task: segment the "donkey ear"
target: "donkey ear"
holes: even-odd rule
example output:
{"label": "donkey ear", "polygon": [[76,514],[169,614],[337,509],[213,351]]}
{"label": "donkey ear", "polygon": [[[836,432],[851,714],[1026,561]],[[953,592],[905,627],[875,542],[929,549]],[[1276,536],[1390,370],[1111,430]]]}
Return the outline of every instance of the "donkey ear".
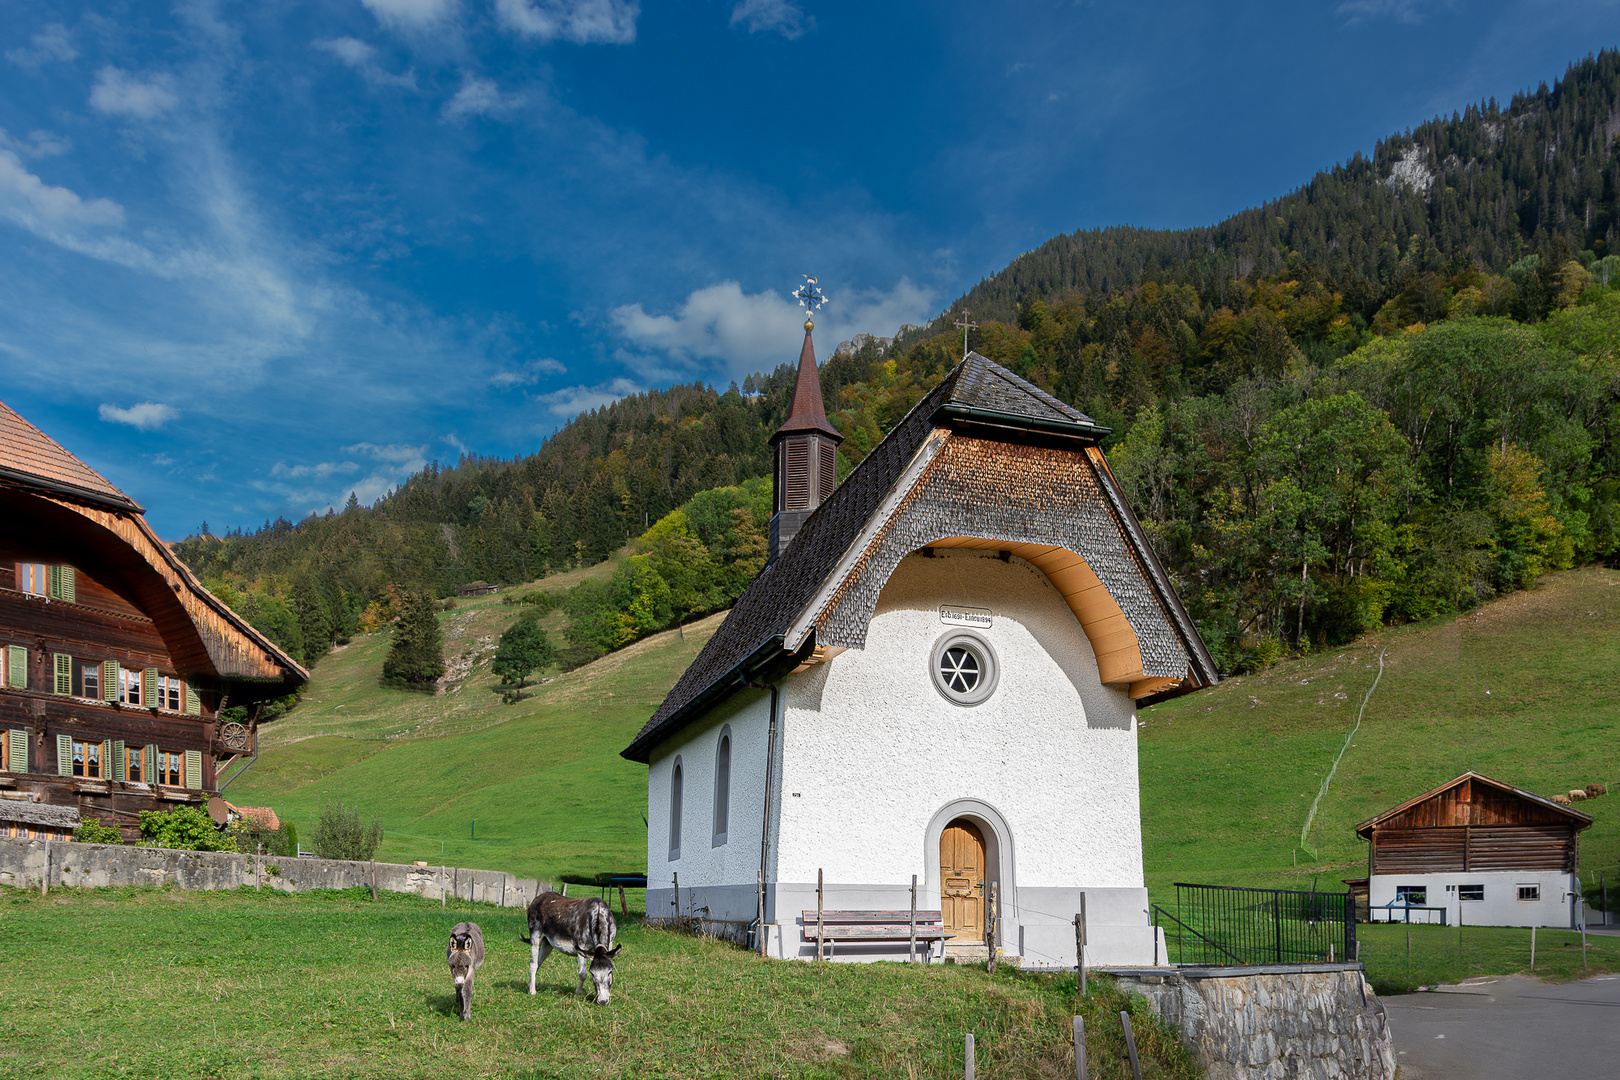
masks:
{"label": "donkey ear", "polygon": [[618,944],[606,953],[610,958],[615,957],[623,947],[622,944]]}

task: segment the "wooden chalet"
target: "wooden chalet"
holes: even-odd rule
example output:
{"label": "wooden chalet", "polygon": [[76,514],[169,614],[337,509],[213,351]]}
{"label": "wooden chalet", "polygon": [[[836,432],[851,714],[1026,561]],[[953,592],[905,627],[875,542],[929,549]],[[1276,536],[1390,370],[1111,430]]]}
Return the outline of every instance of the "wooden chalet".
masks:
{"label": "wooden chalet", "polygon": [[[0,836],[65,837],[87,816],[138,835],[139,811],[202,803],[223,823],[226,807],[216,799],[219,777],[232,760],[255,753],[258,704],[293,691],[309,677],[305,670],[204,588],[150,528],[139,505],[5,404],[0,402]],[[240,720],[225,720],[221,714],[230,706],[248,706]]]}
{"label": "wooden chalet", "polygon": [[1578,834],[1594,822],[1588,814],[1480,774],[1469,771],[1358,826],[1357,834],[1369,842],[1368,906],[1371,918],[1490,925],[1568,925],[1573,916],[1571,896],[1577,892]]}

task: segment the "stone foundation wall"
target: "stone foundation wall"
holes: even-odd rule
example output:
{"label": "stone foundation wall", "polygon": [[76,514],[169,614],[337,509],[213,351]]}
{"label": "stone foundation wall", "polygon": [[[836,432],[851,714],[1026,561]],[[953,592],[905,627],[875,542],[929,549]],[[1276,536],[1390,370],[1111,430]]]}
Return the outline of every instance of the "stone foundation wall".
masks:
{"label": "stone foundation wall", "polygon": [[1210,1080],[1393,1080],[1397,1066],[1383,1005],[1370,990],[1360,964],[1327,965],[1286,965],[1234,968],[1184,968],[1171,973],[1147,968],[1116,972],[1121,988],[1147,996],[1158,1015],[1180,1031],[1182,1040]]}
{"label": "stone foundation wall", "polygon": [[[49,887],[153,886],[198,890],[234,889],[254,886],[290,892],[372,886],[372,864],[368,862],[263,856],[221,852],[200,852],[126,846],[0,838],[0,885],[38,888],[48,866]],[[532,879],[518,879],[505,872],[448,867],[376,863],[375,880],[378,890],[414,893],[429,899],[452,897],[521,909],[549,885]]]}

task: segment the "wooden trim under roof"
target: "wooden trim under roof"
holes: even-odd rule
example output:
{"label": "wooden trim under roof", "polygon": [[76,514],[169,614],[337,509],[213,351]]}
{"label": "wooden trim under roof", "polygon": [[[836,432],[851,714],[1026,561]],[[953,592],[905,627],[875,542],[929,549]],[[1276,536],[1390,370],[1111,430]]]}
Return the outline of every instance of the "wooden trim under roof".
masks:
{"label": "wooden trim under roof", "polygon": [[1140,643],[1124,612],[1083,558],[1063,547],[956,536],[933,542],[932,548],[1007,551],[1040,569],[1065,600],[1080,623],[1096,655],[1100,680],[1105,684],[1129,684],[1133,698],[1156,693],[1181,681],[1171,678],[1150,678],[1144,673]]}
{"label": "wooden trim under roof", "polygon": [[1539,809],[1570,821],[1578,831],[1591,825],[1594,820],[1591,816],[1535,794],[1475,772],[1469,771],[1430,790],[1414,797],[1356,827],[1357,835],[1368,840],[1372,833],[1381,826],[1426,802],[1437,799],[1462,786],[1466,798],[1459,799],[1457,819],[1429,827],[1438,828],[1464,827],[1483,823],[1474,821],[1470,809],[1475,801],[1472,797],[1472,787],[1475,783],[1484,785],[1498,794],[1524,800]]}

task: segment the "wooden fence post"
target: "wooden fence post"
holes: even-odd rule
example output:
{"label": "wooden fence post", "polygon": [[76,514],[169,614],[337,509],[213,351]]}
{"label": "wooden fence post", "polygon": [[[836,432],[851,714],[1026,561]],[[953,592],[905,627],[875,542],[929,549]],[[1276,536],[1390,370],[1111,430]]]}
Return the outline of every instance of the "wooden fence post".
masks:
{"label": "wooden fence post", "polygon": [[1535,967],[1536,939],[1536,926],[1532,925],[1531,929],[1530,950],[1530,969],[1533,974]]}
{"label": "wooden fence post", "polygon": [[823,962],[824,921],[823,910],[824,906],[823,893],[823,870],[818,867],[817,903],[816,962]]}
{"label": "wooden fence post", "polygon": [[1084,1028],[1084,1019],[1076,1014],[1073,1018],[1073,1040],[1076,1064],[1076,1080],[1089,1080],[1087,1067]]}
{"label": "wooden fence post", "polygon": [[1135,1080],[1142,1080],[1142,1073],[1139,1061],[1130,1019],[1128,1012],[1122,1010],[1120,1014],[1130,1062]]}
{"label": "wooden fence post", "polygon": [[917,898],[917,875],[913,874],[911,880],[910,903],[909,940],[909,958],[912,963],[918,963],[918,958],[916,954]]}
{"label": "wooden fence post", "polygon": [[262,870],[262,841],[256,845],[255,866],[255,890],[259,891],[261,886]]}
{"label": "wooden fence post", "polygon": [[446,867],[441,865],[439,876],[439,882],[441,889],[441,910],[446,906]]}
{"label": "wooden fence post", "polygon": [[371,861],[370,871],[372,896],[373,902],[377,902],[378,896],[376,865],[374,857]]}
{"label": "wooden fence post", "polygon": [[1083,997],[1087,992],[1087,980],[1085,966],[1084,950],[1086,943],[1087,932],[1086,927],[1086,897],[1083,891],[1080,897],[1080,911],[1076,913],[1074,922],[1076,930],[1077,962],[1080,991]]}
{"label": "wooden fence post", "polygon": [[975,1036],[970,1032],[965,1035],[965,1080],[974,1080],[976,1071]]}
{"label": "wooden fence post", "polygon": [[990,886],[989,907],[986,920],[987,972],[993,975],[996,967],[998,951],[997,942],[998,927],[997,922],[997,882],[992,881]]}

